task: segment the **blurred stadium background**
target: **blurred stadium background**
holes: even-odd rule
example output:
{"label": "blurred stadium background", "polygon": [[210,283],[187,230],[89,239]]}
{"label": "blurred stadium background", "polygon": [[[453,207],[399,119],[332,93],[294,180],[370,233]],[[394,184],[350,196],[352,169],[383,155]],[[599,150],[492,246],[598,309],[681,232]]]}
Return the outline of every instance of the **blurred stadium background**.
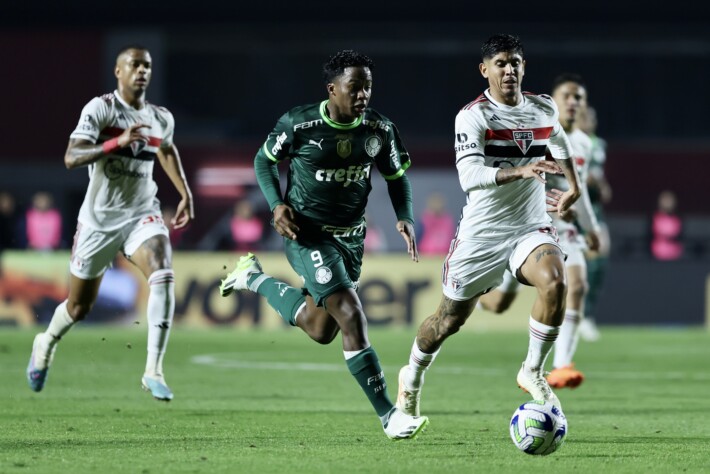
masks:
{"label": "blurred stadium background", "polygon": [[[3,59],[0,170],[0,189],[14,198],[16,216],[21,221],[36,192],[49,192],[63,220],[59,249],[41,252],[28,250],[20,235],[0,253],[0,323],[8,326],[46,324],[54,307],[66,294],[68,251],[88,179],[84,170],[66,171],[61,158],[82,107],[90,98],[116,88],[112,70],[117,49],[132,42],[147,45],[154,59],[154,74],[147,100],[170,108],[176,119],[176,140],[195,196],[197,220],[187,232],[175,238],[178,301],[176,319],[182,323],[279,326],[280,320],[266,315],[266,303],[245,296],[222,302],[215,287],[236,254],[225,228],[237,202],[250,201],[258,218],[268,223],[268,210],[256,186],[251,164],[255,152],[280,115],[293,106],[321,100],[325,95],[319,67],[332,52],[354,47],[375,60],[373,105],[397,124],[414,161],[408,173],[413,184],[416,215],[421,214],[431,193],[441,193],[449,213],[457,218],[465,198],[459,187],[453,160],[453,118],[460,107],[477,96],[486,87],[477,70],[480,43],[495,32],[519,34],[526,47],[527,73],[523,89],[548,93],[554,76],[564,72],[580,73],[587,82],[590,102],[599,114],[599,136],[608,141],[606,173],[614,194],[606,209],[612,240],[611,265],[596,316],[601,325],[657,324],[703,326],[708,319],[708,270],[710,266],[710,169],[707,114],[710,99],[705,82],[710,66],[709,6],[676,1],[670,12],[609,1],[560,6],[514,1],[502,5],[443,2],[422,7],[398,2],[337,8],[329,2],[206,2],[147,3],[131,6],[85,2],[11,2],[0,17],[0,49]],[[382,230],[382,245],[365,259],[362,295],[373,325],[411,325],[430,313],[438,301],[440,256],[426,257],[418,266],[407,262],[383,182],[377,176],[368,212],[369,223]],[[650,220],[662,190],[674,191],[684,223],[684,255],[675,261],[655,261],[649,251]],[[104,285],[101,303],[90,321],[130,321],[143,316],[144,283],[131,277],[120,261]],[[278,237],[267,228],[257,247],[270,271],[293,281],[292,273],[281,256]],[[527,318],[472,317],[471,327],[524,327]],[[155,169],[163,206],[176,205],[175,193],[160,168]],[[527,315],[530,294],[515,303]]]}

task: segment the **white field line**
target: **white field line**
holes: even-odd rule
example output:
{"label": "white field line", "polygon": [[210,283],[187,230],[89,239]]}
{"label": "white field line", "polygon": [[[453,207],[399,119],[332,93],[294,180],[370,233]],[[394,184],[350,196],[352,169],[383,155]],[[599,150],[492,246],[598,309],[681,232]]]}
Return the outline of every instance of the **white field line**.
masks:
{"label": "white field line", "polygon": [[[225,353],[196,355],[191,358],[191,363],[225,369],[304,371],[334,372],[346,370],[344,362],[340,364],[309,362],[266,361],[240,360],[241,356],[259,354],[273,354],[252,352],[250,353]],[[677,371],[667,371],[663,372],[655,371],[631,372],[606,370],[602,372],[584,371],[587,378],[615,380],[677,380],[710,381],[710,373],[693,373]],[[458,376],[462,375],[477,376],[509,376],[511,372],[500,369],[493,369],[481,367],[469,367],[449,366],[443,364],[435,367],[435,373]],[[399,370],[400,366],[382,366],[388,372],[393,373]],[[513,373],[517,369],[513,368]]]}

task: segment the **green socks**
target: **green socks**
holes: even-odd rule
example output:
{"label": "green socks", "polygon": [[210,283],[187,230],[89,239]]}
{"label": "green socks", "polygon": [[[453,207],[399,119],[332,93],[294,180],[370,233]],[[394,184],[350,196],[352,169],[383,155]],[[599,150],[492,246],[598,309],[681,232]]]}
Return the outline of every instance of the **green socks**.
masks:
{"label": "green socks", "polygon": [[280,317],[291,326],[295,326],[295,316],[302,305],[305,304],[305,298],[301,289],[294,288],[281,281],[261,273],[256,273],[249,276],[248,282],[249,288],[253,291],[266,298],[269,305],[276,310]]}
{"label": "green socks", "polygon": [[368,347],[350,358],[346,359],[347,366],[365,393],[376,412],[381,419],[387,415],[393,407],[387,393],[385,379],[376,353],[372,347]]}

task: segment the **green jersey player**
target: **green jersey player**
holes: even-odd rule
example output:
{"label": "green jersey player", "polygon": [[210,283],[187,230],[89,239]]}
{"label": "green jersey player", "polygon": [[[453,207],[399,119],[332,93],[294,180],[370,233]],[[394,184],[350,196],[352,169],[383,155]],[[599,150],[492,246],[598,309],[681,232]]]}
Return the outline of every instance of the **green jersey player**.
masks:
{"label": "green jersey player", "polygon": [[[356,292],[367,230],[364,214],[371,187],[371,174],[375,167],[385,179],[397,219],[396,227],[405,240],[411,259],[419,260],[414,231],[410,184],[404,173],[411,161],[394,124],[368,106],[372,89],[372,61],[366,56],[347,49],[332,56],[322,69],[329,98],[322,102],[294,108],[282,116],[255,157],[254,164],[258,182],[273,214],[274,227],[283,238],[288,261],[304,282],[304,289],[294,288],[264,273],[256,257],[251,254],[242,257],[236,267],[221,284],[221,295],[226,296],[237,290],[248,290],[261,294],[287,323],[299,327],[318,343],[329,344],[341,331],[344,354],[348,368],[364,391],[380,419],[387,436],[393,439],[414,438],[428,423],[428,418],[407,415],[393,406],[387,393],[384,375],[377,356],[368,339],[366,317]],[[286,195],[282,196],[279,184],[278,163],[290,158]]]}

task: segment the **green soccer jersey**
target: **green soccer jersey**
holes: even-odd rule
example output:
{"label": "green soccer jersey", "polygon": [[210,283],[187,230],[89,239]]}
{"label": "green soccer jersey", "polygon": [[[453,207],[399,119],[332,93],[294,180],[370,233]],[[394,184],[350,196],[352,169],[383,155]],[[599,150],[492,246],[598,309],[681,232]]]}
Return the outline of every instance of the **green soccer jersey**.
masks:
{"label": "green soccer jersey", "polygon": [[[401,177],[410,164],[410,158],[393,123],[371,108],[366,109],[364,114],[353,122],[348,124],[337,123],[328,117],[326,111],[327,100],[319,103],[294,108],[281,117],[254,159],[278,162],[291,158],[285,200],[295,211],[315,224],[342,226],[356,225],[362,221],[371,187],[371,173],[374,164],[385,180],[393,180]],[[275,202],[269,202],[271,209],[275,207]]]}

